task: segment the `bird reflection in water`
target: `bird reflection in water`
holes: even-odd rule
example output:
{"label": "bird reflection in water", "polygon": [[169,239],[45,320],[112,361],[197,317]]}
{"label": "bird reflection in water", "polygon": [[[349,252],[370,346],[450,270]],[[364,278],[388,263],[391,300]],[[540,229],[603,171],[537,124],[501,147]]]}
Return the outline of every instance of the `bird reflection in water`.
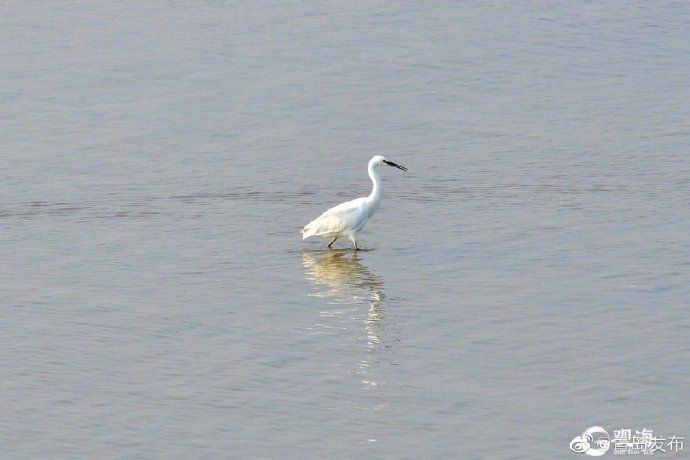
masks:
{"label": "bird reflection in water", "polygon": [[[366,337],[366,357],[360,361],[357,373],[364,378],[369,373],[371,365],[381,361],[381,356],[371,354],[388,345],[382,343],[382,336],[385,332],[386,318],[382,303],[385,298],[383,291],[383,280],[363,265],[359,256],[351,251],[330,250],[328,251],[302,251],[302,259],[306,277],[317,289],[313,296],[326,299],[333,308],[320,312],[322,322],[316,324],[315,333],[337,334],[357,323],[362,324]],[[370,377],[361,381],[366,385],[374,386],[384,383]],[[362,311],[362,306],[367,306],[366,316]],[[359,334],[358,343],[364,337]]]}

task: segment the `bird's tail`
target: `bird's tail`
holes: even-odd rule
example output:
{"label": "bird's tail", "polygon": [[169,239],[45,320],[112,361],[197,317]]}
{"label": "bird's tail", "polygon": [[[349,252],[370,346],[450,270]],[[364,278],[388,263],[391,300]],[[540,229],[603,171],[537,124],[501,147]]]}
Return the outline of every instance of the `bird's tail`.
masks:
{"label": "bird's tail", "polygon": [[309,223],[311,224],[308,224],[303,228],[302,227],[301,233],[303,237],[303,240],[308,238],[316,233],[316,229],[311,225],[313,223]]}

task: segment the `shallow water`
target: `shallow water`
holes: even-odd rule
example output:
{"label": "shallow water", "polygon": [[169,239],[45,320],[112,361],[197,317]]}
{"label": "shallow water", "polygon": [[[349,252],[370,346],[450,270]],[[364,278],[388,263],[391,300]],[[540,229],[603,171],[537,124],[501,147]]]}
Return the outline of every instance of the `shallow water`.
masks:
{"label": "shallow water", "polygon": [[[558,458],[569,455],[568,443],[588,427],[653,429],[656,433],[690,436],[688,365],[690,237],[688,144],[690,140],[690,8],[686,3],[517,3],[495,7],[481,2],[410,5],[368,1],[316,6],[307,2],[174,5],[162,2],[43,4],[8,3],[0,37],[2,62],[0,118],[0,302],[0,456],[9,458],[128,457],[147,458],[233,457]],[[360,237],[366,251],[324,250],[325,240],[300,241],[299,228],[332,204],[369,193],[366,160],[380,152],[410,170],[382,169],[385,196],[381,208]]]}

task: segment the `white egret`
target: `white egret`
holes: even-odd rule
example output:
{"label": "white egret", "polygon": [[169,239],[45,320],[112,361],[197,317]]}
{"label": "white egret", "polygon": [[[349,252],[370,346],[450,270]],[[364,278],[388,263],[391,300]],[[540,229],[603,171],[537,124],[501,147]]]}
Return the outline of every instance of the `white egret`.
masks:
{"label": "white egret", "polygon": [[376,155],[368,162],[368,174],[373,183],[373,189],[369,196],[355,199],[338,205],[326,211],[316,219],[308,223],[301,231],[304,239],[314,236],[319,236],[332,239],[328,245],[329,249],[339,237],[347,236],[352,242],[357,252],[357,235],[363,228],[371,216],[375,213],[379,206],[382,194],[381,178],[376,169],[379,165],[384,164],[406,171],[406,168],[388,160],[384,156]]}

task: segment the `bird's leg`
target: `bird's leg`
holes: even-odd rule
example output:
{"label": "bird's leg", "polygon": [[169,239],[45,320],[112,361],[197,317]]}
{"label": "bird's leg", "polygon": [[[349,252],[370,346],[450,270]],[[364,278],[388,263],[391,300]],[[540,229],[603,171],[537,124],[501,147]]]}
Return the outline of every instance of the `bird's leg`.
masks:
{"label": "bird's leg", "polygon": [[357,243],[356,239],[354,235],[350,235],[350,237],[349,237],[352,242],[354,246],[354,251],[356,252],[358,249]]}
{"label": "bird's leg", "polygon": [[332,248],[333,243],[339,238],[337,236],[333,238],[327,246],[328,248]]}

